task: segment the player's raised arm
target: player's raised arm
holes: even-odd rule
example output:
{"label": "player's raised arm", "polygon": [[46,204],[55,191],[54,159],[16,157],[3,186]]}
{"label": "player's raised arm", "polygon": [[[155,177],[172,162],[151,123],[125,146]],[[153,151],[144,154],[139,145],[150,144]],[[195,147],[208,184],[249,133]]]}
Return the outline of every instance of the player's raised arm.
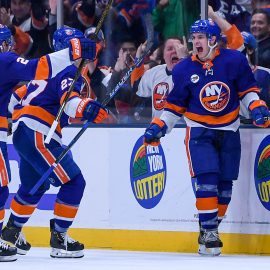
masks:
{"label": "player's raised arm", "polygon": [[69,48],[56,52],[46,55],[38,59],[27,60],[10,51],[9,46],[12,46],[12,36],[10,31],[8,27],[0,24],[0,32],[1,36],[7,36],[10,40],[10,44],[6,47],[4,43],[5,39],[1,44],[1,51],[3,52],[0,56],[1,65],[6,71],[10,71],[13,75],[11,80],[43,80],[48,79],[53,77],[67,67],[73,64],[73,61],[80,59],[80,58],[92,60],[96,57],[96,43],[90,40],[83,37],[76,37],[70,40],[69,41]]}

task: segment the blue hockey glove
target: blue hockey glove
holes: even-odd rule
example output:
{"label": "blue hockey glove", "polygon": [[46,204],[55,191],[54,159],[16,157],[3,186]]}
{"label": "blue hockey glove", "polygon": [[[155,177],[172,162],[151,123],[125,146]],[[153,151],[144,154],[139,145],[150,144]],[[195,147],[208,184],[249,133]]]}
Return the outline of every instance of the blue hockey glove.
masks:
{"label": "blue hockey glove", "polygon": [[83,119],[87,120],[90,122],[97,123],[101,123],[104,119],[108,117],[108,113],[107,109],[100,104],[100,103],[93,100],[89,101],[91,102],[88,102],[83,111],[82,116],[83,114]]}
{"label": "blue hockey glove", "polygon": [[264,128],[269,126],[270,122],[270,115],[269,110],[266,104],[263,100],[254,100],[249,106],[249,110],[250,110],[253,121],[253,124],[256,126]]}
{"label": "blue hockey glove", "polygon": [[167,128],[167,126],[164,121],[163,121],[158,118],[154,118],[151,123],[149,127],[146,130],[144,134],[144,142],[147,146],[149,144],[153,146],[155,145],[159,145],[161,136],[162,137],[165,136]]}
{"label": "blue hockey glove", "polygon": [[96,55],[96,43],[92,40],[85,38],[74,38],[72,39],[71,39],[69,44],[70,56],[70,60],[73,61],[77,60],[81,58],[91,60],[91,61],[95,59]]}

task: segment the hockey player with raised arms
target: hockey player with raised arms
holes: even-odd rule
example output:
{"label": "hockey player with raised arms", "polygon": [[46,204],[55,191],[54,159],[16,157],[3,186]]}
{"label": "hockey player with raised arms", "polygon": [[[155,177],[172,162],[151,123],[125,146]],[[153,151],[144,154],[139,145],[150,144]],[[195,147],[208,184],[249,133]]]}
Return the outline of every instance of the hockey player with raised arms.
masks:
{"label": "hockey player with raised arms", "polygon": [[[11,203],[11,214],[7,224],[2,233],[3,239],[12,243],[17,247],[19,254],[26,254],[31,246],[21,235],[22,228],[31,216],[44,193],[49,189],[50,185],[60,187],[56,200],[54,210],[54,219],[50,220],[51,235],[50,244],[52,248],[51,257],[79,258],[83,256],[84,245],[68,236],[67,231],[76,216],[85,187],[85,180],[78,166],[70,155],[66,155],[58,165],[50,177],[37,191],[33,196],[28,193],[40,178],[55,161],[64,149],[61,143],[61,128],[67,124],[68,116],[75,118],[79,117],[94,123],[98,123],[108,116],[106,109],[99,103],[89,98],[80,98],[80,92],[82,85],[82,77],[79,78],[71,95],[66,104],[64,112],[49,144],[45,144],[44,140],[72,82],[77,69],[75,65],[65,69],[54,78],[47,80],[33,80],[26,86],[19,88],[12,97],[10,107],[14,106],[13,117],[13,144],[20,157],[20,171],[21,184]],[[84,37],[83,33],[76,29],[67,27],[63,27],[55,31],[53,38],[54,49],[58,51],[67,47],[71,39]]]}
{"label": "hockey player with raised arms", "polygon": [[187,125],[185,142],[187,155],[191,176],[197,178],[196,205],[199,215],[200,234],[198,239],[199,247],[198,254],[216,256],[220,254],[223,245],[218,233],[218,225],[224,216],[231,199],[233,181],[237,179],[239,171],[241,151],[239,128],[239,106],[240,100],[250,110],[254,125],[261,127],[269,127],[269,111],[264,101],[260,100],[257,94],[259,90],[246,58],[242,53],[234,50],[218,48],[217,43],[220,38],[220,28],[210,19],[197,21],[190,27],[190,33],[193,46],[193,55],[175,66],[172,72],[174,86],[167,98],[167,103],[160,118],[154,118],[144,134],[145,144],[152,144],[159,143],[159,139],[171,131],[177,121],[183,114]]}
{"label": "hockey player with raised arms", "polygon": [[[39,80],[53,77],[68,66],[72,65],[73,61],[80,58],[84,58],[92,60],[95,56],[96,47],[95,43],[83,38],[76,38],[70,41],[67,49],[41,57],[40,59],[27,60],[19,56],[12,51],[14,43],[9,28],[0,24],[0,102],[1,106],[0,117],[0,167],[1,171],[0,178],[0,235],[1,235],[5,211],[4,206],[9,194],[8,185],[11,179],[10,169],[6,146],[7,136],[8,120],[7,122],[8,104],[14,87],[21,81],[29,81],[33,79]],[[12,247],[0,238],[0,261],[12,261],[16,260],[16,248]]]}

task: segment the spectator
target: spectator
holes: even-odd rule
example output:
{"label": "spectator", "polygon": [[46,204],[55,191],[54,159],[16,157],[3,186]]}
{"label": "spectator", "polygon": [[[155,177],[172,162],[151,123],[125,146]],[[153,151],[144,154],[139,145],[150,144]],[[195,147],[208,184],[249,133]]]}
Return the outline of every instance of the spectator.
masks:
{"label": "spectator", "polygon": [[252,15],[250,30],[251,32],[255,37],[257,41],[258,45],[256,64],[263,67],[270,68],[270,16],[267,11],[266,11],[262,9],[255,9]]}
{"label": "spectator", "polygon": [[4,8],[1,8],[0,15],[0,20],[2,24],[8,25],[11,30],[15,40],[16,44],[15,51],[19,54],[23,55],[29,58],[37,57],[45,54],[51,52],[48,41],[48,31],[47,27],[48,21],[46,17],[46,6],[43,0],[29,1],[31,0],[11,0],[10,5],[10,11]]}
{"label": "spectator", "polygon": [[[118,58],[115,64],[110,80],[108,84],[108,91],[114,88],[116,84],[117,84],[127,71],[131,65],[133,65],[134,60],[136,55],[137,48],[136,43],[132,38],[126,38],[120,45],[119,51]],[[109,108],[113,110],[115,109],[119,119],[119,123],[128,123],[131,119],[130,120],[131,112],[131,101],[133,89],[132,88],[130,78],[129,78],[119,91],[114,98],[114,101],[110,104],[111,108]]]}
{"label": "spectator", "polygon": [[180,62],[184,58],[188,55],[187,46],[185,38],[183,42],[177,38],[170,38],[165,41],[162,51],[165,64],[155,66],[155,67],[145,72],[140,81],[138,80],[134,85],[134,91],[136,93],[133,99],[134,113],[135,120],[142,122],[143,121],[147,122],[152,117],[159,117],[163,110],[166,100],[167,96],[173,87],[172,76],[172,70],[176,64]]}
{"label": "spectator", "polygon": [[268,107],[270,107],[270,69],[259,66],[257,66],[255,60],[256,60],[257,42],[254,36],[250,33],[246,32],[241,33],[244,39],[245,50],[244,52],[247,56],[249,64],[252,70],[260,91],[258,94],[260,98],[261,99],[265,101]]}
{"label": "spectator", "polygon": [[82,0],[84,1],[79,1],[73,5],[72,10],[72,27],[73,27],[82,31],[83,32],[88,28],[91,26],[96,26],[98,21],[98,19],[96,15],[95,16],[95,11],[96,7],[95,0]]}
{"label": "spectator", "polygon": [[176,37],[180,38],[188,35],[188,29],[191,24],[199,15],[200,1],[180,0],[182,1],[174,0],[159,0],[153,12],[153,23],[156,31],[160,33],[160,39],[164,40],[170,37]]}
{"label": "spectator", "polygon": [[258,9],[263,9],[267,11],[268,12],[270,12],[270,0],[252,0],[251,3],[253,10]]}
{"label": "spectator", "polygon": [[237,0],[222,0],[220,1],[221,5],[219,11],[230,24],[235,24],[237,28],[241,31],[249,31],[249,27],[250,23],[251,15],[246,9],[245,7],[239,4]]}

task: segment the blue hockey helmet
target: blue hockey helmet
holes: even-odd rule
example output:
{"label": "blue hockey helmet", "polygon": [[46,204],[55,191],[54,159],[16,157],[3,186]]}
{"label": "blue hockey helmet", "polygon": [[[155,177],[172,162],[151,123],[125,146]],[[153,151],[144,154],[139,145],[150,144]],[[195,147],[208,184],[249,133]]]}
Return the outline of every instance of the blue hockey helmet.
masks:
{"label": "blue hockey helmet", "polygon": [[216,36],[217,42],[221,37],[221,31],[217,24],[212,20],[210,19],[206,20],[198,20],[193,23],[190,28],[190,34],[195,33],[202,33],[206,34],[207,37],[210,38],[213,36]]}
{"label": "blue hockey helmet", "polygon": [[83,38],[84,36],[84,34],[80,31],[77,29],[65,26],[63,26],[55,31],[53,35],[53,47],[55,51],[58,51],[69,47],[69,43],[70,39],[75,38]]}
{"label": "blue hockey helmet", "polygon": [[8,49],[9,51],[12,47],[14,43],[12,35],[10,29],[6,26],[2,24],[0,24],[0,48],[3,53],[4,50],[2,49],[4,49],[2,44],[3,44],[4,41],[8,47]]}
{"label": "blue hockey helmet", "polygon": [[242,33],[241,31],[241,34],[244,40],[244,45],[250,48],[255,50],[257,47],[257,41],[256,39],[251,33],[243,31]]}

